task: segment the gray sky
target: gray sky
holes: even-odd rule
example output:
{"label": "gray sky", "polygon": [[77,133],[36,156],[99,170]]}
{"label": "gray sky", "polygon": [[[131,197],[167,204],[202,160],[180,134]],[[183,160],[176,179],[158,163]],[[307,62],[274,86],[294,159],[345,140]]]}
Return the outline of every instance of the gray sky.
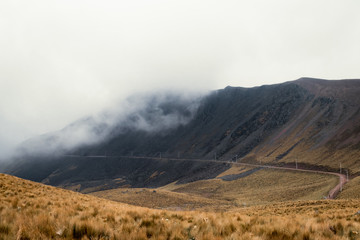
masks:
{"label": "gray sky", "polygon": [[0,8],[0,153],[8,153],[14,145],[32,136],[58,129],[83,116],[95,113],[114,104],[134,92],[167,89],[202,91],[224,87],[228,85],[245,87],[282,82],[305,76],[332,79],[359,78],[360,48],[360,0],[251,0],[246,1],[236,0],[213,1],[209,0],[113,0],[1,0]]}

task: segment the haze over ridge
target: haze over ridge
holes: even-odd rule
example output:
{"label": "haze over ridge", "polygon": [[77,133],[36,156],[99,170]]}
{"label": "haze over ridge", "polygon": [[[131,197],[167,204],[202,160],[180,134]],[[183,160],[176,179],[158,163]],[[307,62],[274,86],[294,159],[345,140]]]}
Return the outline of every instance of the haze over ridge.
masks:
{"label": "haze over ridge", "polygon": [[84,116],[95,114],[137,92],[172,89],[206,91],[223,88],[228,85],[248,87],[282,82],[307,76],[335,79],[355,78],[359,76],[358,65],[360,54],[360,31],[358,27],[360,17],[357,13],[360,4],[357,0],[337,1],[291,1],[279,0],[270,2],[265,0],[251,1],[169,1],[157,0],[149,2],[144,0],[128,1],[50,1],[3,0],[0,4],[0,28],[2,35],[0,41],[0,151],[3,155],[20,142],[37,135],[57,130]]}

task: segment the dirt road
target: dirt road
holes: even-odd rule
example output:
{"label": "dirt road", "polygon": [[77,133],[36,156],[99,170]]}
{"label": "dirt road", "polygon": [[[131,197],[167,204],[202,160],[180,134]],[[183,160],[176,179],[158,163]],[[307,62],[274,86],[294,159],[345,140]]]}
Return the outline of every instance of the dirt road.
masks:
{"label": "dirt road", "polygon": [[[321,174],[334,175],[339,177],[339,182],[335,187],[330,190],[328,194],[327,199],[335,199],[337,195],[341,190],[343,187],[347,182],[347,177],[343,174],[332,172],[314,170],[301,168],[297,168],[283,167],[267,165],[255,164],[244,163],[219,160],[213,160],[191,159],[171,158],[151,157],[129,156],[87,156],[86,157],[87,158],[126,158],[145,159],[149,159],[169,161],[186,161],[207,162],[226,163],[234,165],[238,165],[254,167],[258,167],[265,168],[282,170],[289,171],[296,171],[314,173]],[[66,155],[64,156],[71,157],[84,157],[85,156],[73,155]]]}
{"label": "dirt road", "polygon": [[292,171],[297,171],[314,173],[323,174],[334,175],[339,177],[339,182],[334,188],[330,190],[328,194],[327,199],[335,199],[337,195],[343,187],[347,182],[347,177],[343,174],[332,172],[322,171],[307,169],[292,168],[286,167],[282,167],[266,165],[249,164],[245,163],[232,163],[238,165],[242,165],[254,167],[261,167],[265,168],[276,169]]}

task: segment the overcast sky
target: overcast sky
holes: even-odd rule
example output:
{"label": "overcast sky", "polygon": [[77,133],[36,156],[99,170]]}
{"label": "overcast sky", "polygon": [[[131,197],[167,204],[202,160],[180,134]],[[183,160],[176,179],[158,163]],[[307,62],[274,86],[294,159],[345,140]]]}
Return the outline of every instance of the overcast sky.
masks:
{"label": "overcast sky", "polygon": [[115,0],[0,0],[0,153],[7,153],[16,144],[32,136],[61,128],[69,123],[86,115],[95,113],[133,93],[162,89],[189,90],[202,91],[226,87],[227,85],[248,87],[292,80],[305,76],[331,79],[360,78],[360,0],[222,0]]}

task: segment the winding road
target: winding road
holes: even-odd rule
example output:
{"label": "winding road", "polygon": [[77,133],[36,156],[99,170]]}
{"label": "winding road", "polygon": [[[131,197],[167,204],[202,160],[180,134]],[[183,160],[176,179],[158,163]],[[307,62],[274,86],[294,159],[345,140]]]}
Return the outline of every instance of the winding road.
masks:
{"label": "winding road", "polygon": [[332,172],[322,171],[306,169],[293,168],[287,167],[282,167],[267,165],[261,165],[242,163],[232,163],[234,164],[250,166],[255,167],[261,167],[265,168],[276,169],[292,171],[297,171],[313,173],[321,174],[334,175],[339,177],[339,182],[335,187],[330,190],[328,194],[327,199],[334,199],[341,190],[346,183],[348,182],[347,177],[343,174]]}
{"label": "winding road", "polygon": [[238,165],[253,167],[258,167],[265,168],[282,170],[289,171],[293,171],[306,172],[320,174],[334,175],[339,177],[339,183],[335,187],[330,190],[328,194],[327,199],[335,199],[337,195],[342,189],[344,185],[348,182],[346,175],[338,173],[332,172],[315,170],[300,168],[283,167],[267,165],[255,164],[236,162],[219,160],[193,159],[172,158],[152,157],[130,156],[90,156],[70,155],[63,155],[67,157],[96,158],[124,158],[147,159],[157,160],[172,161],[187,161],[204,162],[227,163],[227,164]]}

